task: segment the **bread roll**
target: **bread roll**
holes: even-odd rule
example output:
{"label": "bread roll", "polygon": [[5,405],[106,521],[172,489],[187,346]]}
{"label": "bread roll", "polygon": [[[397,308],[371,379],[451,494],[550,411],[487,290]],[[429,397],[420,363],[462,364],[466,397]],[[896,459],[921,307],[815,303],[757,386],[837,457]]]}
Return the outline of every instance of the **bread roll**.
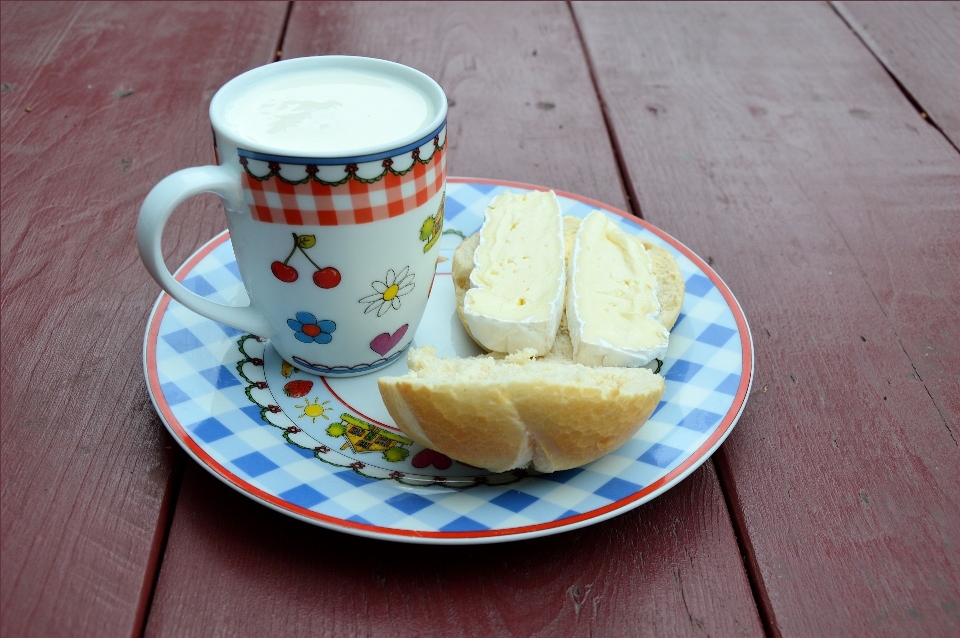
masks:
{"label": "bread roll", "polygon": [[572,363],[555,353],[538,360],[532,348],[512,355],[489,354],[478,357],[439,359],[431,346],[410,350],[407,360],[411,373],[400,377],[381,377],[378,382],[385,405],[401,430],[416,442],[467,464],[498,472],[526,466],[545,473],[581,466],[613,451],[630,438],[650,416],[664,391],[664,380],[646,368],[595,368]]}
{"label": "bread roll", "polygon": [[[497,472],[526,467],[548,473],[586,464],[618,448],[638,431],[657,405],[665,389],[664,380],[646,368],[590,367],[573,363],[573,348],[563,316],[550,354],[538,359],[533,348],[511,355],[494,353],[470,358],[439,359],[431,346],[415,349],[408,353],[409,374],[401,377],[381,377],[378,382],[385,405],[400,429],[414,441],[464,463]],[[661,323],[669,330],[678,318],[684,295],[684,284],[678,264],[668,250],[630,236],[647,250],[656,277]],[[451,265],[458,311],[464,328],[471,333],[463,312],[465,294],[470,288],[480,234],[474,234],[459,245]],[[568,261],[580,223],[575,216],[562,218],[566,257]]]}

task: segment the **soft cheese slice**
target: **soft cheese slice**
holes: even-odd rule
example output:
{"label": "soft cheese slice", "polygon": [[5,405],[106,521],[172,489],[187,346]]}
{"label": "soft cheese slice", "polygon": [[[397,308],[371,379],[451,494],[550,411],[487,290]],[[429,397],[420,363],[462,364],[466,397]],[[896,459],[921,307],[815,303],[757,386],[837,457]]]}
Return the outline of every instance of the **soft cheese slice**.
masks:
{"label": "soft cheese slice", "polygon": [[479,235],[479,244],[474,254],[474,267],[470,275],[470,288],[464,296],[463,315],[471,334],[482,346],[493,352],[514,353],[532,347],[538,356],[547,354],[552,348],[563,312],[566,281],[562,213],[555,193],[550,192],[505,193],[496,198],[487,209]]}
{"label": "soft cheese slice", "polygon": [[635,367],[646,365],[655,359],[663,359],[668,346],[669,332],[660,321],[660,305],[657,295],[657,279],[653,271],[651,259],[642,243],[635,241],[600,211],[593,211],[581,222],[573,244],[568,271],[566,318],[574,350],[574,361],[585,365]]}

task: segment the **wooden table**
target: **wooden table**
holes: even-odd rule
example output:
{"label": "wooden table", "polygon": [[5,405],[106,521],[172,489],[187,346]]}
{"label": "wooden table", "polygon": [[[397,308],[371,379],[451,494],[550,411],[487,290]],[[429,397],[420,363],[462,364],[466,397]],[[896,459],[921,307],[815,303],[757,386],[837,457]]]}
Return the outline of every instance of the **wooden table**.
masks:
{"label": "wooden table", "polygon": [[[960,636],[960,116],[959,3],[626,4],[614,3],[2,3],[2,563],[0,627],[4,636],[514,636],[747,635]],[[438,80],[450,97],[450,174],[539,184],[593,198],[643,218],[679,239],[714,266],[740,301],[752,328],[756,358],[753,393],[734,432],[712,459],[667,494],[612,520],[565,534],[501,545],[434,547],[369,540],[308,525],[263,507],[224,486],[179,450],[151,406],[140,359],[146,318],[159,290],[138,259],[134,239],[135,216],[149,188],[175,169],[212,162],[207,103],[223,82],[248,69],[282,58],[326,54],[377,56],[417,67]],[[164,238],[168,264],[176,266],[225,225],[218,201],[210,195],[181,207]]]}

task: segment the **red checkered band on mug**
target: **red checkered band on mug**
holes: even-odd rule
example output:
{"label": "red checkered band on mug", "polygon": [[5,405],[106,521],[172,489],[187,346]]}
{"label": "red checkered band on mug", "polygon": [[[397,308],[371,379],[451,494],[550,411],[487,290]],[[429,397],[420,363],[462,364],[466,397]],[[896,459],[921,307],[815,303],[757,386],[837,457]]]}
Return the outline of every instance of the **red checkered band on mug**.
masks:
{"label": "red checkered band on mug", "polygon": [[239,161],[243,168],[243,193],[254,219],[263,222],[297,226],[306,225],[328,226],[362,224],[399,216],[424,204],[443,188],[446,171],[446,121],[438,129],[418,141],[398,149],[372,155],[343,158],[303,158],[269,155],[238,149]]}

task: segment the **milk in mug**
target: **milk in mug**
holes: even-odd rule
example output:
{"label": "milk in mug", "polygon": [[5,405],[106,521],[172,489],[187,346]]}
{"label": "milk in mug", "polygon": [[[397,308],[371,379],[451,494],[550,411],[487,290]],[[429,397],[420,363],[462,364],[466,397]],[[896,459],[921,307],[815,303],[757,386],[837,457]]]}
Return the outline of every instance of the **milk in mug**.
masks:
{"label": "milk in mug", "polygon": [[413,134],[435,117],[436,111],[423,92],[399,78],[369,70],[328,68],[305,70],[271,77],[261,81],[239,94],[225,110],[225,119],[240,136],[255,143],[281,147],[296,155],[333,157],[351,154],[368,147],[389,145]]}

